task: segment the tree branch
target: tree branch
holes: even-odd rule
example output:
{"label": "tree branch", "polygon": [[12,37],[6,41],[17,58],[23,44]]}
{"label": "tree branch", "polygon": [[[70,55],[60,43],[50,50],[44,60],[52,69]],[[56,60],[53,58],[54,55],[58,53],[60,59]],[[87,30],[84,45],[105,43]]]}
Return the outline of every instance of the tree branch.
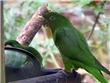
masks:
{"label": "tree branch", "polygon": [[88,41],[90,39],[93,33],[97,23],[98,23],[98,21],[101,13],[100,11],[96,17],[96,19],[94,23],[91,31],[88,37]]}
{"label": "tree branch", "polygon": [[[37,77],[28,79],[22,80],[11,82],[12,83],[81,83],[81,77],[77,72],[77,76],[75,77],[74,78],[72,73],[68,73],[68,76],[67,76],[64,74],[60,72],[58,72],[58,73],[44,76]],[[10,83],[10,82],[9,81],[9,83]]]}
{"label": "tree branch", "polygon": [[[90,39],[93,33],[96,26],[96,24],[97,24],[101,14],[103,13],[101,12],[99,12],[98,15],[97,15],[94,23],[91,31],[88,37],[88,41]],[[107,1],[103,1],[102,4],[102,8],[103,8],[106,2]]]}

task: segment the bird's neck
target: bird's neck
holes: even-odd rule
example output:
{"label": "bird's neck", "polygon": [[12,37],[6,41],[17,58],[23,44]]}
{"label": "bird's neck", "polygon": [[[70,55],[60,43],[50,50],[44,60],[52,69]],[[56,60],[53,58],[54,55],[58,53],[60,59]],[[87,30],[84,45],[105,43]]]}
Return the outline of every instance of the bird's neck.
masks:
{"label": "bird's neck", "polygon": [[62,24],[58,25],[57,24],[53,26],[50,26],[51,29],[53,34],[59,29],[63,28],[67,28]]}

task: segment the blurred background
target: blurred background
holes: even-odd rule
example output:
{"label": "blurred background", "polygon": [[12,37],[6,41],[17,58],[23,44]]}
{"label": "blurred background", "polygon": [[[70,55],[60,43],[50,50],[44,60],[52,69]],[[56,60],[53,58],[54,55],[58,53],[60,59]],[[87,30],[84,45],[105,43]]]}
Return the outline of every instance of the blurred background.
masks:
{"label": "blurred background", "polygon": [[[110,70],[110,28],[110,3],[108,0],[103,8],[101,4],[102,0],[60,0],[6,0],[4,3],[4,41],[10,40],[12,39],[16,39],[22,29],[27,22],[36,11],[38,7],[46,3],[48,3],[48,7],[50,10],[58,12],[70,19],[70,20],[77,29],[84,34],[85,38],[86,38],[91,50],[94,55],[104,66]],[[54,44],[53,40],[50,36],[49,39],[46,34],[44,29],[42,28],[36,35],[30,45],[40,52],[43,58],[43,64],[45,67],[56,68],[63,68],[63,63],[62,59],[58,50]],[[78,72],[80,72],[84,78],[83,81],[86,83],[99,83],[93,77],[83,70],[79,68]],[[94,31],[90,39],[88,41],[88,36],[90,33],[92,29],[96,18],[99,12],[103,13],[100,16],[99,21],[96,26]],[[110,78],[107,76],[109,75],[105,75],[109,80]]]}

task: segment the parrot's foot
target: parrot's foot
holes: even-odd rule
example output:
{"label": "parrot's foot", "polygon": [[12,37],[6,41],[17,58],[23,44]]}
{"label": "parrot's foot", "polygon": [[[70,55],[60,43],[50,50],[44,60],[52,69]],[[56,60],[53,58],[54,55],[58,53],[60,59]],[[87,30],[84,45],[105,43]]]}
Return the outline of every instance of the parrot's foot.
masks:
{"label": "parrot's foot", "polygon": [[65,77],[73,76],[71,77],[76,78],[78,74],[73,68],[72,72],[69,72],[64,70],[60,70],[59,73],[61,73],[65,75]]}
{"label": "parrot's foot", "polygon": [[66,77],[70,76],[67,74],[69,73],[64,70],[60,70],[59,73],[61,73],[65,75],[65,77]]}
{"label": "parrot's foot", "polygon": [[73,68],[72,72],[69,72],[64,70],[60,70],[59,73],[61,73],[65,75],[67,77],[71,76],[75,78],[76,78],[78,74]]}
{"label": "parrot's foot", "polygon": [[[67,78],[69,77],[69,73],[68,72],[64,70],[59,70],[61,71],[57,72],[63,74],[63,77],[61,74],[61,77],[65,79],[66,83],[67,83]],[[58,82],[57,81],[57,83],[58,83]]]}
{"label": "parrot's foot", "polygon": [[76,78],[78,74],[73,68],[72,73],[72,75],[75,79]]}

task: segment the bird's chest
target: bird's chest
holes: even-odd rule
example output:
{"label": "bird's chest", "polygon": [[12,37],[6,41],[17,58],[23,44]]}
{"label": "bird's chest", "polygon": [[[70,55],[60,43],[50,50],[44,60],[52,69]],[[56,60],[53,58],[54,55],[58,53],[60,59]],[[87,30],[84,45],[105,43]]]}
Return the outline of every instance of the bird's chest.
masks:
{"label": "bird's chest", "polygon": [[56,32],[54,35],[54,40],[55,44],[61,53],[62,55],[71,54],[67,52],[71,51],[69,50],[71,49],[70,44],[68,41],[69,41],[65,34],[64,33],[64,32],[59,31],[61,32]]}
{"label": "bird's chest", "polygon": [[67,43],[65,42],[64,33],[60,31],[61,32],[58,32],[54,33],[54,37],[53,37],[55,44],[58,48],[63,48],[64,47],[64,43]]}

